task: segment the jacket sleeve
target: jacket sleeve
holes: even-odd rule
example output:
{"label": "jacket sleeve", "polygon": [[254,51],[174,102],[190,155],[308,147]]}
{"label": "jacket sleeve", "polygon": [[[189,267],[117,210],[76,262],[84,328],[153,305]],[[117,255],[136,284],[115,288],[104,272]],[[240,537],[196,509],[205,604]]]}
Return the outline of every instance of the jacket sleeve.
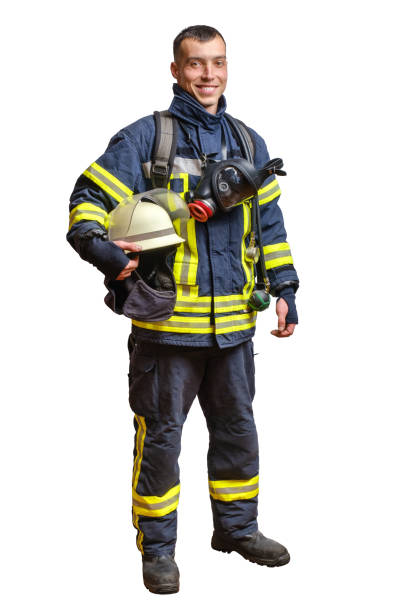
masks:
{"label": "jacket sleeve", "polygon": [[[293,260],[284,225],[283,215],[278,203],[281,192],[276,176],[272,175],[266,180],[258,191],[265,262],[270,283],[272,295],[279,296],[281,291],[287,288],[292,288],[295,293],[300,282],[293,264]],[[255,143],[255,156],[254,163],[257,168],[263,167],[270,158],[265,142],[257,133],[251,130]]]}
{"label": "jacket sleeve", "polygon": [[115,135],[111,140],[104,154],[89,166],[78,179],[70,199],[70,213],[67,240],[83,259],[93,264],[110,279],[114,279],[127,264],[129,260],[123,251],[112,242],[107,240],[107,225],[108,213],[114,209],[120,201],[136,192],[142,192],[146,187],[142,166],[145,157],[149,154],[146,139],[148,132],[145,118],[133,124],[133,132],[126,128]]}

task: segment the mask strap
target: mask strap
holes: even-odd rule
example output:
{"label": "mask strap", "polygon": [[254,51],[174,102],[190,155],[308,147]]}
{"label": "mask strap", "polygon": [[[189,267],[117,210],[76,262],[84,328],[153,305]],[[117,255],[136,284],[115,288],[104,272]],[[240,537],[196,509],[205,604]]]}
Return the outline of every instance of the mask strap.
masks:
{"label": "mask strap", "polygon": [[226,160],[228,158],[227,155],[227,149],[225,132],[224,127],[225,126],[221,125],[221,158],[222,160]]}

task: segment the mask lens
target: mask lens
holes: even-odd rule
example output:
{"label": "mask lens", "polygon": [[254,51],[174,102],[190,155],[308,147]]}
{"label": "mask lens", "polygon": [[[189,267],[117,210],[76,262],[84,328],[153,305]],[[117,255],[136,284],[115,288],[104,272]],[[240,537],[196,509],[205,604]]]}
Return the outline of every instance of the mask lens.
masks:
{"label": "mask lens", "polygon": [[241,172],[236,168],[232,166],[225,166],[218,174],[216,178],[217,195],[221,205],[224,209],[228,209],[238,204],[243,200],[253,195],[254,195],[254,190]]}

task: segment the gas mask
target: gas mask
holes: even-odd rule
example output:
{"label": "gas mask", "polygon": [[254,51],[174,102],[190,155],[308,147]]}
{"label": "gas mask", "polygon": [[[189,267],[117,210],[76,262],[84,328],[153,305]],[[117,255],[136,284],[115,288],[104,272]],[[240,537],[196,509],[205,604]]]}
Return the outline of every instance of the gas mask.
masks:
{"label": "gas mask", "polygon": [[285,171],[281,170],[283,163],[281,159],[277,158],[270,160],[262,169],[257,170],[252,163],[244,159],[239,158],[215,162],[210,161],[195,190],[186,193],[185,197],[191,216],[200,222],[204,222],[219,212],[227,213],[245,200],[254,196],[267,177],[273,174],[286,175]]}
{"label": "gas mask", "polygon": [[[191,216],[200,222],[205,222],[219,212],[227,213],[247,199],[252,198],[251,217],[251,223],[252,227],[249,244],[246,249],[245,256],[248,261],[252,261],[257,267],[257,276],[261,277],[263,281],[257,283],[248,301],[248,308],[255,311],[261,311],[267,309],[270,303],[270,283],[267,275],[263,253],[261,223],[257,192],[267,177],[274,174],[283,176],[287,173],[282,170],[283,162],[281,158],[273,158],[258,171],[248,159],[239,158],[226,160],[219,162],[210,162],[196,188],[193,192],[186,192],[185,197]],[[258,247],[256,243],[256,233],[258,233]]]}

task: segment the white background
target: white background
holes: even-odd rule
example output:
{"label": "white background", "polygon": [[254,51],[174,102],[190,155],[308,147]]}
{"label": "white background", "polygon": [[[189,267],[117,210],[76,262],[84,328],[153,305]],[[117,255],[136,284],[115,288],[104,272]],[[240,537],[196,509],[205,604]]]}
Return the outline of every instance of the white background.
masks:
{"label": "white background", "polygon": [[[405,245],[407,120],[405,23],[402,2],[358,1],[186,2],[73,1],[65,3],[16,1],[2,16],[2,222],[2,301],[3,399],[1,413],[1,597],[3,610],[81,611],[180,610],[199,606],[245,610],[249,607],[285,611],[407,610],[407,514],[405,362],[407,334]],[[260,529],[286,544],[293,558],[287,567],[271,569],[248,563],[236,554],[226,555],[210,550],[211,521],[206,472],[207,429],[198,405],[194,404],[184,430],[177,558],[181,573],[181,593],[163,599],[144,590],[130,517],[130,486],[133,427],[127,400],[127,322],[104,307],[102,275],[80,259],[65,241],[68,199],[77,176],[102,153],[113,133],[139,117],[167,107],[172,96],[170,69],[172,39],[183,27],[201,22],[219,28],[227,41],[230,73],[227,97],[229,111],[259,131],[268,143],[270,155],[283,157],[289,175],[283,179],[281,204],[301,284],[298,299],[300,323],[293,338],[279,341],[268,333],[276,325],[272,311],[260,315],[256,338],[257,392],[255,410],[261,446]]]}

